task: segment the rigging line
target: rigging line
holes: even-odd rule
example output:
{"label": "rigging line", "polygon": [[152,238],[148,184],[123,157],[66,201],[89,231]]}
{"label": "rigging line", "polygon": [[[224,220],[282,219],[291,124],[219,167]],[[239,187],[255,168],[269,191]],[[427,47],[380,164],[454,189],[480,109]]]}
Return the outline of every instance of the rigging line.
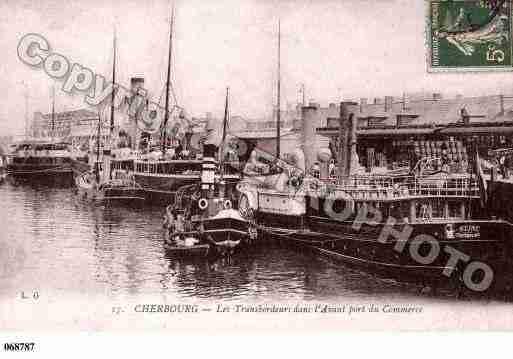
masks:
{"label": "rigging line", "polygon": [[[115,86],[116,78],[116,63],[117,47],[116,30],[114,27],[113,46],[113,55],[112,76],[112,80],[113,86]],[[114,114],[115,116],[114,105],[116,93],[115,89],[113,88],[111,95],[110,117],[110,136],[112,137],[113,135],[115,123]]]}
{"label": "rigging line", "polygon": [[174,9],[174,2],[173,4],[171,16],[169,38],[168,60],[167,67],[166,92],[165,112],[164,117],[164,122],[162,127],[161,140],[161,152],[165,155],[166,149],[167,136],[166,129],[169,118],[169,90],[170,86],[171,64],[172,59],[173,39],[174,15],[175,7]]}
{"label": "rigging line", "polygon": [[[171,21],[171,31],[170,35],[169,52],[169,58],[168,65],[171,65],[170,64],[173,59],[173,54],[172,50],[173,42],[172,43],[174,33],[175,11],[175,1],[173,0],[172,8]],[[168,69],[168,84],[169,88],[167,90],[171,89],[171,93],[173,97],[174,105],[178,104],[175,93],[173,85],[172,77],[170,77],[170,66]]]}
{"label": "rigging line", "polygon": [[281,131],[281,89],[281,57],[280,59],[281,53],[281,21],[279,18],[278,25],[278,50],[277,48],[278,56],[278,60],[277,77],[278,75],[277,84],[277,102],[276,133],[276,159],[280,160],[280,154],[281,148],[280,150],[281,135],[280,131]]}

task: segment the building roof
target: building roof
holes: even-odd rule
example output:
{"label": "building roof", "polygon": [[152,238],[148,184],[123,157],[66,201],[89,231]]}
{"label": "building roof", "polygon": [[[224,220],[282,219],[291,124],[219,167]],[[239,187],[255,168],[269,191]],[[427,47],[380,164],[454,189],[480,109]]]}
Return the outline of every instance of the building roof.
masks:
{"label": "building roof", "polygon": [[[349,106],[349,112],[354,113],[355,117],[359,119],[379,118],[383,119],[381,124],[386,125],[395,125],[398,116],[401,115],[412,118],[413,123],[418,125],[441,124],[445,124],[457,122],[461,119],[461,110],[464,108],[470,116],[472,121],[480,122],[513,121],[513,96],[495,95],[491,96],[469,97],[459,97],[444,99],[438,96],[413,100],[394,98],[389,97],[389,101],[382,101],[369,104],[365,103]],[[335,114],[327,117],[339,117],[335,111]],[[325,126],[326,122],[319,124]]]}

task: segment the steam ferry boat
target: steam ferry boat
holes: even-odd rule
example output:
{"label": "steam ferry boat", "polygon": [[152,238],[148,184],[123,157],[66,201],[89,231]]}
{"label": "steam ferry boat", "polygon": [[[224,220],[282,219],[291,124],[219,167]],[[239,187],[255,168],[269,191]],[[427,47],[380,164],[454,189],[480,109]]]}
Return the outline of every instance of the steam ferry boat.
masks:
{"label": "steam ferry boat", "polygon": [[229,93],[227,88],[222,141],[219,147],[221,162],[218,164],[214,159],[218,146],[212,143],[204,145],[204,157],[201,163],[201,172],[195,183],[183,186],[178,190],[172,205],[167,206],[164,224],[165,231],[164,246],[168,254],[175,257],[212,257],[229,255],[245,247],[256,238],[257,233],[253,222],[241,216],[237,208],[237,195],[233,183],[227,182],[234,177],[229,171],[231,164],[223,161],[223,153],[226,143],[226,131],[228,119],[228,99]]}
{"label": "steam ferry boat", "polygon": [[8,154],[6,170],[7,174],[15,178],[23,179],[51,179],[54,181],[57,179],[72,180],[73,169],[72,168],[72,159],[75,158],[79,161],[79,157],[71,153],[71,144],[61,138],[55,137],[55,88],[52,88],[51,125],[50,136],[47,138],[27,139],[16,144],[12,152]]}
{"label": "steam ferry boat", "polygon": [[348,116],[345,106],[341,104],[338,168],[338,176],[320,179],[319,174],[309,175],[280,159],[275,161],[275,171],[264,176],[245,177],[237,186],[240,193],[239,210],[244,217],[256,222],[260,232],[303,249],[307,249],[384,277],[433,286],[457,285],[480,291],[492,288],[511,288],[508,275],[513,267],[513,224],[495,217],[488,209],[486,183],[479,165],[481,161],[478,153],[468,156],[469,167],[456,170],[443,163],[443,158],[423,159],[406,175],[391,171],[379,174],[355,170],[358,163],[356,126],[352,116]]}

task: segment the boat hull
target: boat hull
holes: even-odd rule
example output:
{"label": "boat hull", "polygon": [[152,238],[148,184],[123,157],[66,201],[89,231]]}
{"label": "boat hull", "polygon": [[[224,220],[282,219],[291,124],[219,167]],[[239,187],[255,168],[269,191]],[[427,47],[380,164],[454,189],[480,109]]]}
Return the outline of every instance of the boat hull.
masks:
{"label": "boat hull", "polygon": [[183,186],[196,183],[200,181],[200,177],[196,175],[184,176],[175,176],[171,175],[165,176],[161,176],[148,174],[148,175],[138,173],[134,173],[134,179],[141,187],[146,198],[153,203],[167,204],[174,201],[176,191]]}
{"label": "boat hull", "polygon": [[86,157],[82,157],[80,158],[72,158],[70,162],[71,164],[71,168],[74,174],[76,175],[80,175],[84,173],[88,172],[92,169],[88,162],[88,158]]}
{"label": "boat hull", "polygon": [[205,229],[205,233],[209,234],[216,242],[231,241],[239,241],[246,242],[251,239],[251,227],[249,222],[234,218],[209,218],[202,221]]}
{"label": "boat hull", "polygon": [[[176,193],[181,187],[198,183],[201,181],[200,175],[195,174],[187,175],[169,175],[147,174],[143,174],[136,172],[133,175],[134,179],[142,188],[146,200],[154,204],[168,204],[174,202]],[[228,184],[228,186],[235,188],[235,185],[238,180],[237,176],[229,177],[225,176],[225,180]]]}
{"label": "boat hull", "polygon": [[204,259],[208,258],[212,251],[210,245],[201,245],[187,246],[175,245],[165,241],[164,246],[167,255],[172,258],[193,259]]}
{"label": "boat hull", "polygon": [[[513,268],[513,234],[512,225],[503,221],[442,221],[435,223],[420,223],[402,224],[392,227],[383,224],[362,224],[360,228],[352,222],[341,222],[326,218],[312,216],[303,220],[286,216],[258,214],[261,235],[268,236],[300,249],[310,251],[367,271],[384,278],[389,278],[404,282],[448,287],[461,286],[467,264],[474,262],[484,263],[492,269],[493,281],[487,289],[500,289],[512,287],[509,274]],[[406,226],[412,230],[408,237],[396,238],[389,229],[394,229],[396,234],[406,230]],[[456,236],[445,239],[445,231],[448,224],[456,229]],[[449,259],[456,253],[463,253],[464,259],[455,264]],[[480,280],[479,275],[473,279],[477,284]],[[426,235],[433,239],[424,241]],[[464,229],[470,230],[465,234]]]}
{"label": "boat hull", "polygon": [[116,187],[110,187],[98,188],[91,183],[86,181],[83,176],[75,177],[75,183],[79,197],[88,200],[99,202],[121,202],[131,204],[145,201],[144,192],[139,188],[135,188],[130,186],[126,187],[122,186]]}
{"label": "boat hull", "polygon": [[32,164],[11,164],[6,166],[6,173],[14,177],[23,178],[42,178],[56,176],[71,178],[73,173],[71,166],[67,164],[65,165],[54,165]]}
{"label": "boat hull", "polygon": [[[240,218],[226,217],[213,217],[192,222],[193,231],[175,232],[165,235],[164,246],[166,250],[173,250],[173,248],[191,248],[191,256],[197,256],[192,249],[203,245],[209,246],[209,250],[204,257],[220,257],[232,255],[240,252],[256,239],[256,231],[253,233],[250,223]],[[174,239],[178,237],[182,239],[192,237],[198,240],[200,244],[188,247],[176,245]],[[196,228],[202,224],[203,229],[200,231]],[[178,250],[173,254],[177,255],[181,252]]]}

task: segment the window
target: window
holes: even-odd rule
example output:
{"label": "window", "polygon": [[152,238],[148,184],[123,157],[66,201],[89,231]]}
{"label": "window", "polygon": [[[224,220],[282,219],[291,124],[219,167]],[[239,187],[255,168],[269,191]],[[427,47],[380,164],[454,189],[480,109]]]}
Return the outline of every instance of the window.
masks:
{"label": "window", "polygon": [[449,201],[448,206],[448,217],[451,218],[461,218],[460,202]]}
{"label": "window", "polygon": [[431,217],[434,218],[444,218],[445,216],[444,209],[445,205],[445,201],[441,200],[435,200],[431,202]]}

